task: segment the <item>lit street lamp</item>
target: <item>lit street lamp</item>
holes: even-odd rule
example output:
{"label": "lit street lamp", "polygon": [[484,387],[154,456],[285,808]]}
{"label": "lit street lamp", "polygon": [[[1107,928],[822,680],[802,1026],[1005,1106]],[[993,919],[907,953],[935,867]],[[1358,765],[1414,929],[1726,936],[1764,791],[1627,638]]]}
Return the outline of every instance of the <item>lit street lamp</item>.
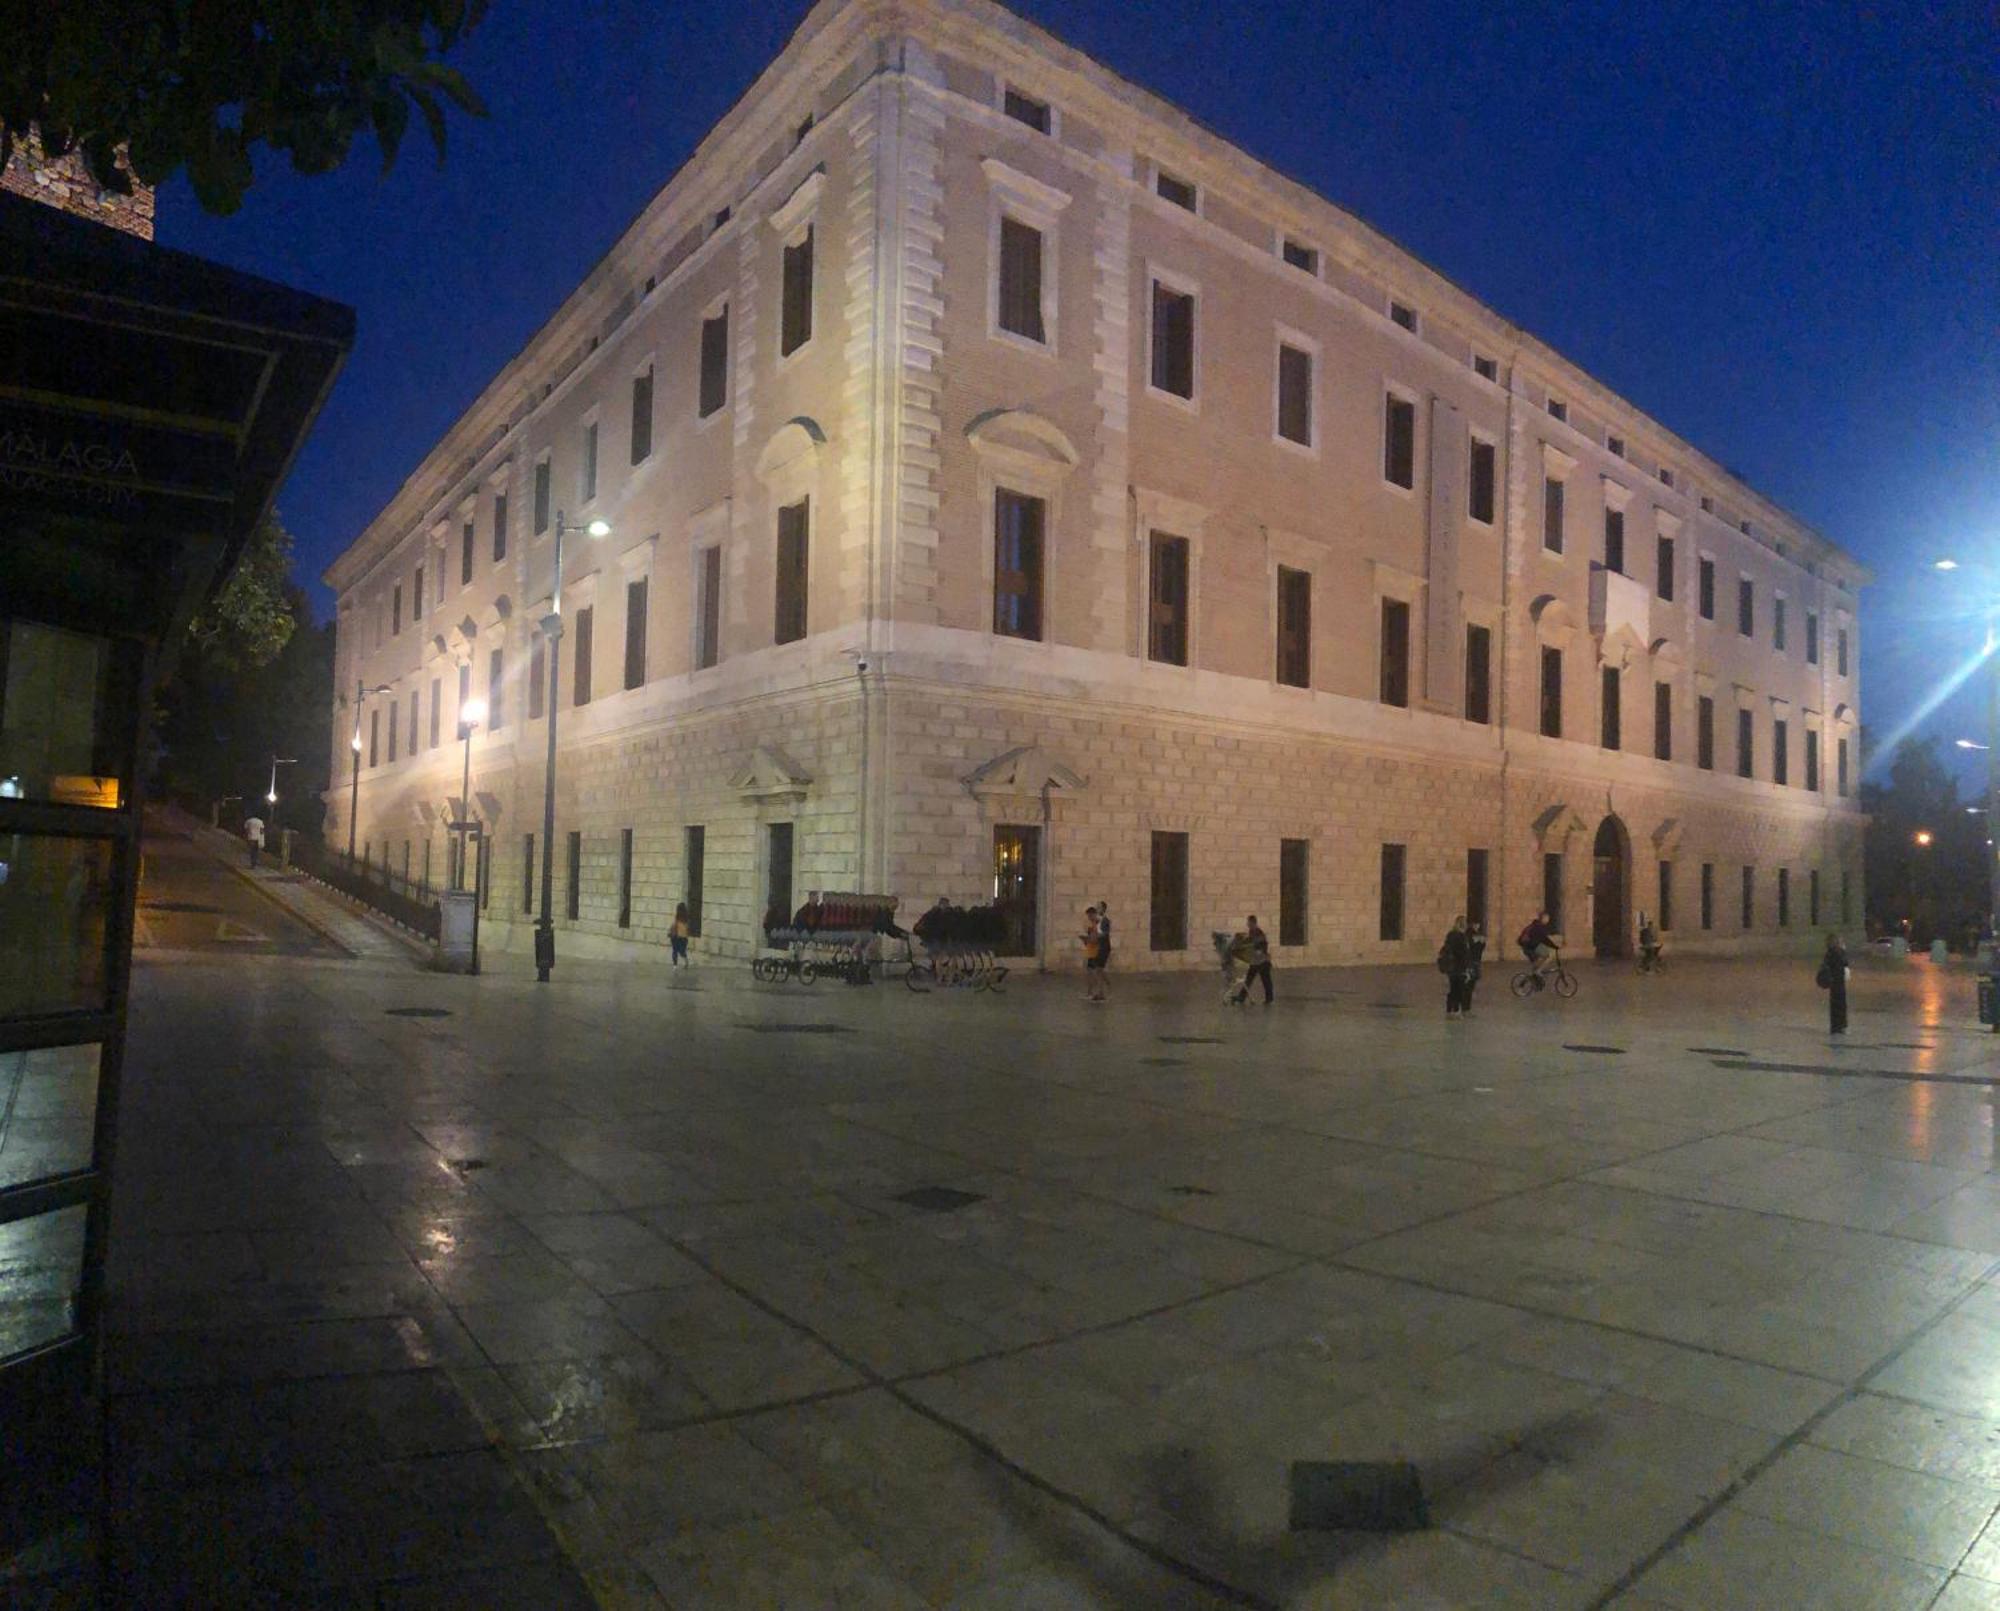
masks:
{"label": "lit street lamp", "polygon": [[1961,750],[1974,751],[1988,751],[1991,746],[1960,737],[1955,742],[1955,746]]}
{"label": "lit street lamp", "polygon": [[487,711],[484,701],[473,699],[461,706],[459,718],[459,732],[464,742],[464,767],[459,816],[456,826],[458,833],[458,852],[453,885],[455,891],[465,889],[465,866],[467,858],[467,837],[471,822],[471,804],[469,790],[469,774],[472,734],[486,717]]}
{"label": "lit street lamp", "polygon": [[[1987,755],[1986,812],[1990,823],[2000,822],[2000,621],[1995,620],[2000,608],[2000,582],[1982,567],[1976,579],[1984,585],[1989,601],[1982,655],[1987,663],[1987,740],[1983,744],[1962,737],[1954,742],[1960,750],[1983,752]],[[2000,978],[2000,857],[1989,838],[1987,854],[1982,857],[1988,881],[1988,928],[1993,948],[1989,965]],[[1958,561],[1948,556],[1934,561],[1933,569],[1948,573],[1961,569]],[[2000,1034],[2000,1015],[1996,1015],[1994,1030]]]}
{"label": "lit street lamp", "polygon": [[358,815],[358,789],[362,750],[362,707],[367,697],[392,692],[390,684],[381,684],[370,687],[358,679],[355,703],[355,723],[351,741],[352,763],[348,856],[350,865],[354,861]]}
{"label": "lit street lamp", "polygon": [[1919,829],[1913,834],[1913,842],[1919,847],[1928,848],[1933,842],[1933,834],[1928,830]]}
{"label": "lit street lamp", "polygon": [[563,581],[563,545],[566,532],[574,529],[594,539],[609,535],[612,527],[601,518],[573,528],[567,521],[565,513],[559,510],[555,521],[550,611],[540,624],[548,647],[547,740],[540,903],[535,940],[537,982],[549,982],[555,961],[555,939],[552,912],[553,860],[560,644],[563,633],[561,611]]}

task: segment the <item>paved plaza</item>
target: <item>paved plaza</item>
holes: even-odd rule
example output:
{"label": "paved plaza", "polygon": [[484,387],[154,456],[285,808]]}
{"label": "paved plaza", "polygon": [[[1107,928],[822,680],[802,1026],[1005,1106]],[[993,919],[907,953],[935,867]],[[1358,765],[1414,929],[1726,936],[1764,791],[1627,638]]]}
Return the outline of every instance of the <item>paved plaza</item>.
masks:
{"label": "paved plaza", "polygon": [[[111,1581],[137,1603],[385,1605],[1011,1607],[2000,1607],[2000,1196],[1994,1106],[2000,1049],[1973,1029],[1969,974],[1872,958],[1856,968],[1854,1034],[1830,1044],[1804,943],[1797,963],[1683,963],[1659,980],[1586,963],[1576,1001],[1511,1001],[1496,971],[1469,1023],[1447,1023],[1433,972],[1279,973],[1276,1006],[1224,1009],[1210,976],[1115,978],[1108,1008],[1066,979],[1016,978],[1004,995],[750,983],[743,964],[563,963],[548,988],[516,957],[464,980],[388,960],[163,948],[141,954],[116,1203],[110,1357]],[[1292,1462],[1400,1460],[1418,1465],[1432,1525],[1393,1536],[1290,1528]]]}

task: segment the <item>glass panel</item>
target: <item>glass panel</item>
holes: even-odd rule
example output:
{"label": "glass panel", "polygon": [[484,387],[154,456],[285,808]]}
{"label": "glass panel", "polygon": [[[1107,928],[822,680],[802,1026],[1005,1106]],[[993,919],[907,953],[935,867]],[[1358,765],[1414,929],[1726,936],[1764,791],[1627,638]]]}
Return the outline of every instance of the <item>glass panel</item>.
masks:
{"label": "glass panel", "polygon": [[76,1329],[75,1308],[81,1273],[87,1209],[79,1204],[0,1226],[0,1360],[60,1339]]}
{"label": "glass panel", "polygon": [[95,1045],[74,1045],[0,1054],[0,1189],[90,1167],[93,1155],[93,1133],[100,1048]]}
{"label": "glass panel", "polygon": [[0,1018],[68,1011],[103,1010],[108,1004],[109,974],[106,947],[113,895],[111,843],[94,839],[19,834],[0,836]]}
{"label": "glass panel", "polygon": [[129,740],[113,703],[113,647],[109,640],[27,622],[0,622],[0,797],[118,808]]}

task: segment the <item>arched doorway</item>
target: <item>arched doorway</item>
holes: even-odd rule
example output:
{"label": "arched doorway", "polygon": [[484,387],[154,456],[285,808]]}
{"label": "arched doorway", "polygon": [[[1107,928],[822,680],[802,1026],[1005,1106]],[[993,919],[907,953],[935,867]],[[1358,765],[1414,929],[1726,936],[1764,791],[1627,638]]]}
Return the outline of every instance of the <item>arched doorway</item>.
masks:
{"label": "arched doorway", "polygon": [[1593,916],[1594,954],[1600,958],[1629,956],[1632,950],[1627,905],[1630,863],[1630,838],[1621,820],[1615,814],[1604,818],[1594,841]]}

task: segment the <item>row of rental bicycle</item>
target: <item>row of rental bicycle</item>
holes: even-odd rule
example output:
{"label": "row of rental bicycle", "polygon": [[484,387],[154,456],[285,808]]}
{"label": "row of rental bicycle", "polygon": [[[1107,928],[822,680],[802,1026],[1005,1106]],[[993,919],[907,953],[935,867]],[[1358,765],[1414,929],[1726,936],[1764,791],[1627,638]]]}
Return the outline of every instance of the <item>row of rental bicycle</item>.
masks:
{"label": "row of rental bicycle", "polygon": [[814,892],[796,912],[768,910],[763,921],[764,948],[750,961],[754,977],[762,981],[812,984],[826,978],[861,987],[900,970],[906,987],[917,993],[949,988],[999,991],[1009,971],[996,955],[1006,930],[998,907],[957,907],[942,899],[906,929],[896,923],[897,896],[841,892]]}

